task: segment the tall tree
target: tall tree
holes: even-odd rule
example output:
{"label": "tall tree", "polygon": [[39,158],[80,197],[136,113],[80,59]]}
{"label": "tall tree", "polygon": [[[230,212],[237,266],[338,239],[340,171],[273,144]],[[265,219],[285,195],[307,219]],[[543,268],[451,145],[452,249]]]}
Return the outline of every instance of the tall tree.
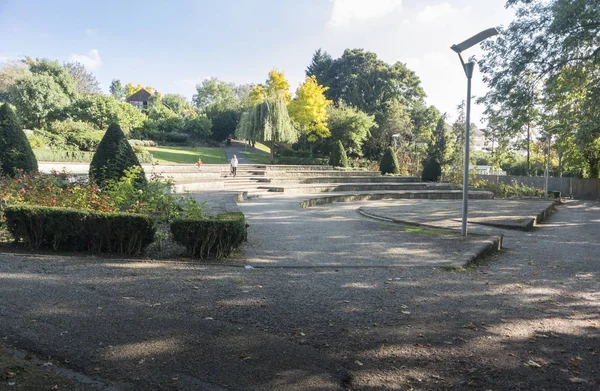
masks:
{"label": "tall tree", "polygon": [[21,79],[31,74],[27,66],[21,62],[13,61],[11,62],[5,62],[0,65],[0,102],[10,102],[10,96],[12,91],[16,84],[17,80]]}
{"label": "tall tree", "polygon": [[63,93],[67,96],[69,100],[76,98],[77,94],[76,82],[66,69],[57,62],[46,59],[34,59],[30,57],[26,57],[21,61],[28,66],[32,74],[37,75],[46,75],[51,77],[57,85],[59,85]]}
{"label": "tall tree", "polygon": [[113,79],[111,82],[109,89],[110,94],[116,99],[119,100],[123,100],[125,97],[125,89],[122,85],[121,81],[118,79]]}
{"label": "tall tree", "polygon": [[193,96],[193,101],[196,107],[202,110],[215,109],[220,111],[235,108],[238,104],[234,92],[230,84],[227,83],[216,78],[202,80],[202,83],[197,85],[196,88],[197,93]]}
{"label": "tall tree", "polygon": [[[515,128],[510,122],[531,127],[529,118],[538,114],[547,115],[546,111],[553,110],[546,101],[542,100],[541,91],[546,90],[546,94],[554,79],[567,69],[586,70],[590,75],[589,86],[600,84],[600,72],[588,71],[600,60],[600,49],[597,38],[600,33],[600,9],[596,1],[576,0],[508,0],[507,7],[515,7],[516,19],[506,28],[498,39],[484,42],[483,46],[486,54],[480,65],[490,90],[485,99],[488,109],[506,113],[506,133]],[[579,147],[593,152],[598,141],[598,131],[578,133],[584,128],[589,130],[600,128],[592,116],[581,116],[592,120],[585,126],[573,127],[570,132],[577,133]],[[576,97],[572,95],[581,109],[595,105],[585,102],[598,102],[600,98],[592,87],[587,92]],[[589,157],[588,166],[588,175],[598,175],[596,159],[592,153]],[[571,79],[575,84],[577,79]]]}
{"label": "tall tree", "polygon": [[373,115],[369,115],[359,110],[345,104],[342,101],[337,107],[332,105],[327,108],[328,114],[327,125],[331,132],[332,136],[330,142],[333,143],[340,141],[348,154],[358,157],[363,156],[362,147],[364,142],[370,136],[372,129],[378,126]]}
{"label": "tall tree", "polygon": [[321,138],[325,138],[330,137],[331,133],[327,126],[327,108],[332,102],[326,99],[324,94],[327,88],[319,85],[316,80],[316,76],[306,77],[305,82],[296,90],[296,98],[289,104],[288,108],[290,116],[297,124],[302,135],[305,136],[308,142],[314,142]]}
{"label": "tall tree", "polygon": [[314,76],[320,84],[330,88],[331,78],[332,80],[330,73],[333,60],[330,54],[325,51],[318,49],[313,55],[312,60],[306,70],[306,76]]}
{"label": "tall tree", "polygon": [[64,64],[64,67],[74,80],[75,80],[76,86],[75,86],[77,93],[84,95],[95,94],[101,94],[102,92],[100,88],[99,83],[95,76],[90,72],[86,69],[84,65],[78,62],[68,62]]}
{"label": "tall tree", "polygon": [[289,91],[290,85],[289,81],[285,77],[284,72],[278,72],[274,69],[270,71],[265,84],[265,93],[268,98],[275,98],[282,97],[287,105],[291,100],[291,92]]}
{"label": "tall tree", "polygon": [[185,96],[178,94],[165,94],[162,98],[162,103],[175,113],[180,115],[192,110],[192,106]]}
{"label": "tall tree", "polygon": [[48,122],[49,116],[56,113],[65,108],[70,104],[71,100],[58,83],[56,83],[53,77],[46,73],[29,75],[17,81],[12,96],[11,100],[16,107],[20,118],[25,122],[25,126],[32,127],[40,127]]}

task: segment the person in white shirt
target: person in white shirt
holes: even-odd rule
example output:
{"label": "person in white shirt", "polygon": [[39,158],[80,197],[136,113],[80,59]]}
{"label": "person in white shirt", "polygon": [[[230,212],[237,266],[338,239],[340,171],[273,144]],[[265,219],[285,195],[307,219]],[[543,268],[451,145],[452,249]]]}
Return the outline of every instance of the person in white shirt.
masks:
{"label": "person in white shirt", "polygon": [[238,160],[235,154],[234,154],[231,160],[231,172],[234,177],[236,177],[238,162]]}

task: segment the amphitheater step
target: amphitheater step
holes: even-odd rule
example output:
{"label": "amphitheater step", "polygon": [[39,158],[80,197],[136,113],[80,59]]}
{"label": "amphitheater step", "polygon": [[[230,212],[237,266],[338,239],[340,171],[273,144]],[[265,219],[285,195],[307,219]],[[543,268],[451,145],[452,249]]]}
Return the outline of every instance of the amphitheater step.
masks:
{"label": "amphitheater step", "polygon": [[401,176],[332,176],[330,177],[272,177],[270,183],[273,184],[321,184],[346,183],[410,183],[421,182],[420,178],[416,177]]}
{"label": "amphitheater step", "polygon": [[394,191],[409,190],[413,191],[436,190],[440,191],[445,190],[457,190],[461,188],[458,185],[446,183],[426,183],[418,182],[412,183],[408,182],[406,183],[367,183],[323,184],[291,185],[293,186],[260,186],[257,188],[267,190],[271,192],[283,192],[293,194],[304,194],[330,192],[379,191]]}

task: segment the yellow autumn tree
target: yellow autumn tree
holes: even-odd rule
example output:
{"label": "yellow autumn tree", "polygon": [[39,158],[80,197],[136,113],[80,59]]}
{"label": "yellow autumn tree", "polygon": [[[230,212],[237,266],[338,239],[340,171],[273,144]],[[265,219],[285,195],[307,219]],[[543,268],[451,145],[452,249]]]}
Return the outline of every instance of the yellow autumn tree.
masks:
{"label": "yellow autumn tree", "polygon": [[274,69],[270,71],[270,72],[268,77],[266,81],[266,89],[265,87],[266,96],[270,98],[274,98],[280,96],[284,98],[285,102],[289,104],[292,97],[290,91],[289,92],[290,84],[283,72],[278,72]]}
{"label": "yellow autumn tree", "polygon": [[328,88],[318,84],[315,75],[307,77],[305,81],[296,91],[296,98],[289,104],[288,109],[291,118],[293,119],[308,142],[314,142],[321,138],[325,138],[330,137],[331,133],[327,126],[327,108],[333,101],[327,100],[324,93]]}
{"label": "yellow autumn tree", "polygon": [[125,96],[128,97],[132,95],[142,89],[146,89],[149,93],[153,94],[154,90],[151,86],[145,86],[145,87],[141,84],[135,85],[132,83],[128,83],[125,87]]}
{"label": "yellow autumn tree", "polygon": [[265,91],[263,86],[261,85],[257,85],[250,91],[249,96],[249,101],[251,105],[252,106],[256,106],[254,105],[261,104],[265,99]]}

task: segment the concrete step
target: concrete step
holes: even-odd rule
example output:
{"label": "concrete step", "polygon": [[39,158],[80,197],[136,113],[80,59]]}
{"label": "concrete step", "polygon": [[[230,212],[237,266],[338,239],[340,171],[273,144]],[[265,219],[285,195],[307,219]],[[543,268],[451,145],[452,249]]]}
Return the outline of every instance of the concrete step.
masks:
{"label": "concrete step", "polygon": [[[341,202],[356,202],[372,200],[414,199],[433,199],[456,200],[462,199],[462,190],[447,190],[443,191],[437,190],[426,190],[416,191],[402,190],[404,191],[376,192],[366,192],[351,194],[339,194],[327,196],[314,197],[300,202],[301,207],[306,208],[325,204]],[[493,199],[495,195],[491,192],[485,191],[470,190],[468,196],[470,200],[478,200]]]}
{"label": "concrete step", "polygon": [[272,185],[266,186],[259,186],[259,189],[264,189],[273,192],[283,192],[291,194],[304,194],[330,192],[345,192],[368,191],[400,191],[405,190],[414,191],[435,190],[439,191],[450,190],[460,190],[460,186],[448,183],[428,183],[418,182],[412,183],[409,182],[405,183],[361,183],[339,184],[316,184],[281,186],[276,186]]}
{"label": "concrete step", "polygon": [[271,184],[316,184],[349,183],[412,183],[421,182],[420,178],[416,177],[401,176],[358,176],[354,177],[350,176],[337,176],[327,177],[271,177]]}
{"label": "concrete step", "polygon": [[330,170],[322,170],[297,170],[279,171],[275,171],[267,170],[266,175],[273,178],[284,177],[364,177],[381,177],[380,171],[352,171]]}

